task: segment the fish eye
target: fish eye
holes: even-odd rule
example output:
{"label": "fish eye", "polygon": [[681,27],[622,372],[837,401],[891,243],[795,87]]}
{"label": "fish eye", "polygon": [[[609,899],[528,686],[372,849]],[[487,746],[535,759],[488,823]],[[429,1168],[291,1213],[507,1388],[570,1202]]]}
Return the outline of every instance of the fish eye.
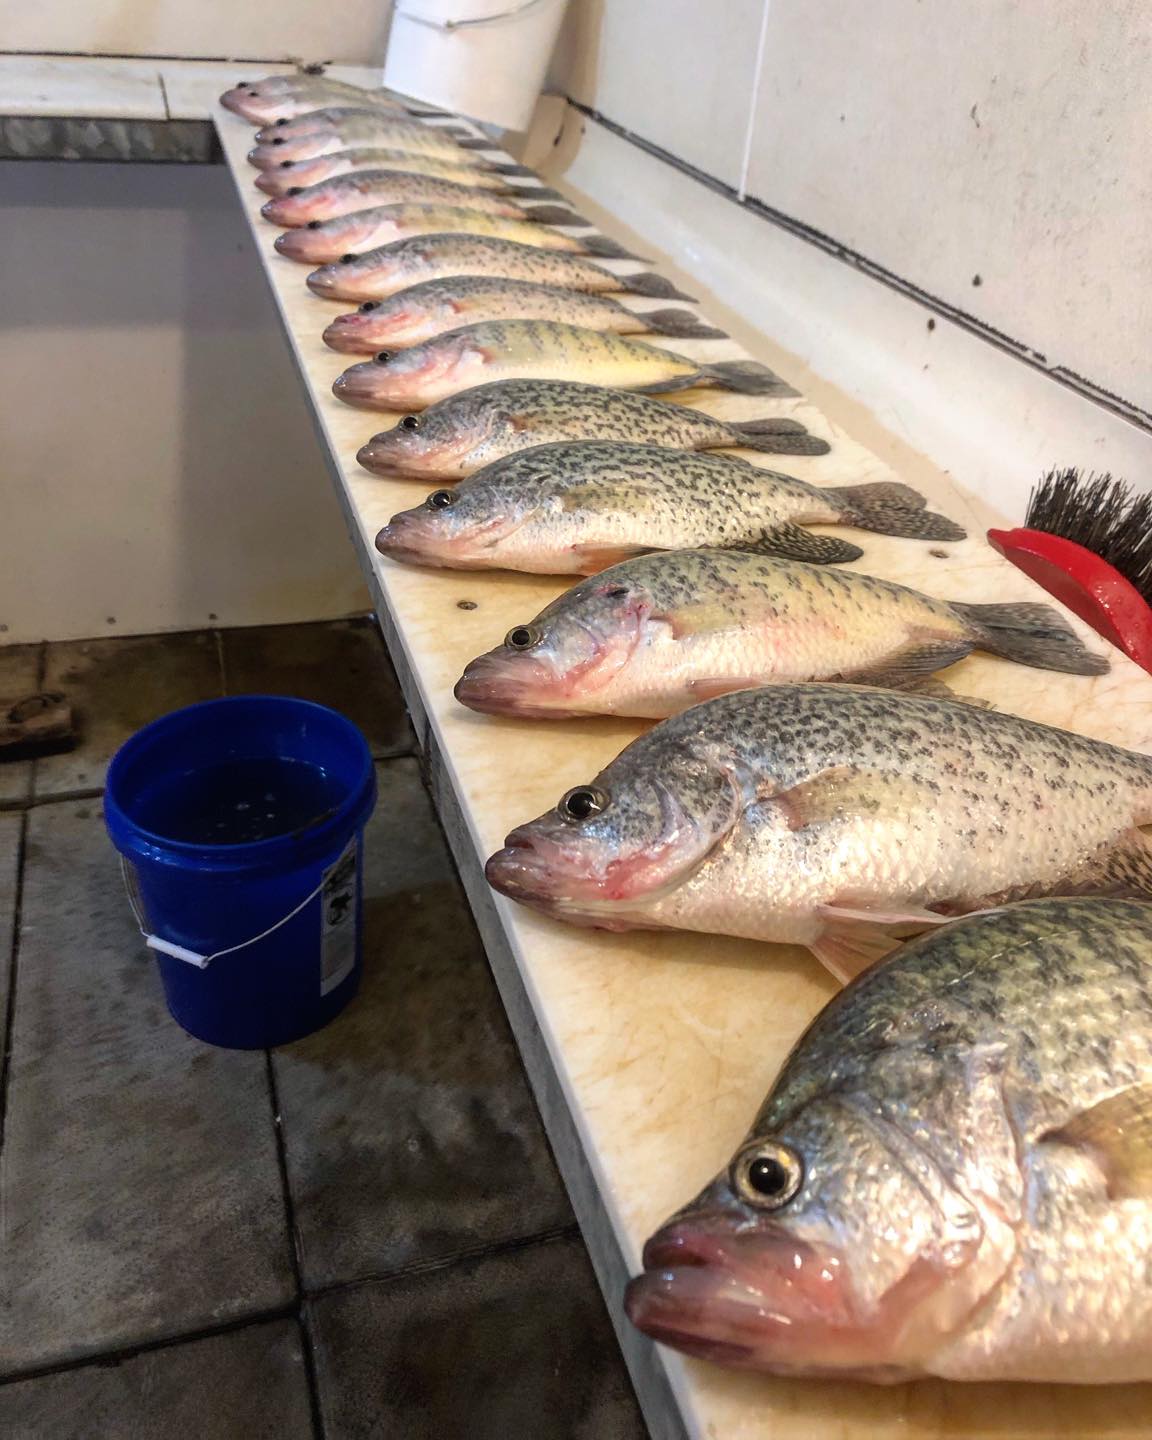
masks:
{"label": "fish eye", "polygon": [[608,797],[604,792],[589,786],[578,786],[568,791],[561,799],[557,808],[561,819],[578,822],[586,820],[602,812],[609,803]]}
{"label": "fish eye", "polygon": [[283,127],[289,123],[287,118],[283,117],[274,120],[274,125],[278,127]]}
{"label": "fish eye", "polygon": [[359,307],[360,313],[370,313],[378,308],[381,302],[374,300],[370,300],[362,303]]}
{"label": "fish eye", "polygon": [[804,1178],[803,1161],[796,1151],[778,1141],[756,1143],[738,1154],[731,1167],[730,1180],[733,1191],[739,1199],[756,1208],[774,1210],[788,1204],[798,1193]]}
{"label": "fish eye", "polygon": [[249,89],[247,92],[248,97],[253,98],[259,98],[259,91],[256,89]]}
{"label": "fish eye", "polygon": [[445,489],[441,489],[431,493],[428,497],[426,503],[430,509],[442,509],[451,506],[456,498],[453,491]]}
{"label": "fish eye", "polygon": [[539,644],[543,638],[542,632],[537,626],[531,625],[513,627],[505,637],[505,645],[510,648],[518,650],[527,650]]}
{"label": "fish eye", "polygon": [[399,423],[399,427],[410,432],[417,431],[420,427],[420,417],[411,414],[403,417]]}
{"label": "fish eye", "polygon": [[274,146],[279,146],[285,143],[284,137],[274,137],[270,143]]}
{"label": "fish eye", "polygon": [[278,163],[278,168],[292,168],[296,162],[292,160],[286,160]]}
{"label": "fish eye", "polygon": [[353,263],[358,257],[353,253],[347,253],[339,257],[339,263],[345,265]]}
{"label": "fish eye", "polygon": [[286,192],[288,196],[294,196],[303,192],[304,187],[300,186],[290,186]]}
{"label": "fish eye", "polygon": [[384,365],[388,364],[393,357],[393,352],[382,350],[374,356],[375,362]]}
{"label": "fish eye", "polygon": [[313,219],[307,222],[307,228],[314,230],[321,229],[322,221]]}

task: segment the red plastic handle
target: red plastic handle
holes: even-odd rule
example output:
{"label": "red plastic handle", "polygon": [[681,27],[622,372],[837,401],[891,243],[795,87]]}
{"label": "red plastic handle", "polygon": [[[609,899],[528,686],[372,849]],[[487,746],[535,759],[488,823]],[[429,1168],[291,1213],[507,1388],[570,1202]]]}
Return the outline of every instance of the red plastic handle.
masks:
{"label": "red plastic handle", "polygon": [[1009,530],[990,529],[987,537],[990,544],[1048,592],[1148,672],[1152,673],[1152,609],[1129,581],[1092,551],[1067,539],[1038,530],[1020,528]]}

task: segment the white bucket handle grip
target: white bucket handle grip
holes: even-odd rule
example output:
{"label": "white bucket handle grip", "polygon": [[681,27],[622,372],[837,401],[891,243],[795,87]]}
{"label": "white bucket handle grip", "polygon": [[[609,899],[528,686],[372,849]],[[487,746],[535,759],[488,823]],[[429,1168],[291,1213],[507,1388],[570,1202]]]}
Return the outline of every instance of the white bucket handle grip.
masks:
{"label": "white bucket handle grip", "polygon": [[188,963],[200,969],[205,969],[212,961],[247,948],[266,938],[291,920],[324,890],[326,878],[287,914],[259,934],[239,944],[204,955],[166,940],[149,932],[144,923],[141,904],[134,879],[123,856],[120,856],[120,866],[126,894],[136,922],[148,948]]}
{"label": "white bucket handle grip", "polygon": [[514,19],[542,4],[548,3],[548,0],[523,0],[525,2],[487,16],[459,19],[436,20],[397,5],[394,12],[396,16],[433,29],[448,31],[486,26],[499,23],[505,20]]}

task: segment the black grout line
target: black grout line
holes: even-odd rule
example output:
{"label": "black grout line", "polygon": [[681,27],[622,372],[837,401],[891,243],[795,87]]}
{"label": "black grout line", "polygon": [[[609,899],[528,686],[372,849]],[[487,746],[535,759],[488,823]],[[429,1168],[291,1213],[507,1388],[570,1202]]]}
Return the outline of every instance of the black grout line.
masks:
{"label": "black grout line", "polygon": [[200,1328],[134,1344],[129,1344],[77,1358],[10,1372],[0,1376],[0,1388],[18,1383],[97,1366],[108,1367],[139,1356],[202,1340],[230,1334],[279,1320],[293,1319],[299,1306],[294,1303],[252,1312],[247,1315]]}
{"label": "black grout line", "polygon": [[302,1248],[289,1177],[283,1122],[272,1051],[265,1050],[265,1061],[278,1168],[288,1235],[292,1273],[297,1302],[297,1317],[311,1412],[313,1433],[317,1440],[324,1440],[324,1428],[313,1339],[304,1307],[305,1290],[303,1281]]}
{"label": "black grout line", "polygon": [[9,986],[0,1041],[0,1152],[2,1152],[5,1134],[8,1103],[9,1079],[15,1016],[18,972],[18,960],[21,929],[28,826],[28,818],[26,813],[21,816],[17,848],[11,942],[6,960],[8,972]]}
{"label": "black grout line", "polygon": [[602,126],[605,130],[701,184],[727,200],[820,249],[931,310],[1094,403],[1146,431],[1152,431],[1152,413],[1062,365],[1050,364],[1046,356],[975,316],[928,291],[817,228],[782,211],[695,166],[605,116],[602,112],[565,96],[567,102],[575,111]]}

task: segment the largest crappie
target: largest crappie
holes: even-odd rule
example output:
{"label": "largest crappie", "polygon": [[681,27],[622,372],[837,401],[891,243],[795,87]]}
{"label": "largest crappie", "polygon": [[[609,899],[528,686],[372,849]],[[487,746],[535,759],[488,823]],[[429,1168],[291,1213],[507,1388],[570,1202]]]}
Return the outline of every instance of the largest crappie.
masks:
{"label": "largest crappie", "polygon": [[1012,716],[938,699],[832,683],[745,690],[697,705],[642,735],[590,782],[567,792],[556,809],[514,831],[486,867],[489,881],[505,894],[569,921],[608,928],[682,928],[808,946],[840,977],[854,973],[893,946],[894,938],[1012,898],[1082,892],[1152,896],[1152,849],[1138,827],[1152,822],[1152,758]]}
{"label": "largest crappie", "polygon": [[968,919],[909,945],[836,997],[798,1043],[729,1167],[648,1242],[644,1275],[629,1286],[627,1313],[647,1334],[702,1358],[784,1374],[835,1375],[890,1382],[929,1374],[950,1379],[1098,1383],[1152,1380],[1152,907],[1121,900],[1040,900]]}

